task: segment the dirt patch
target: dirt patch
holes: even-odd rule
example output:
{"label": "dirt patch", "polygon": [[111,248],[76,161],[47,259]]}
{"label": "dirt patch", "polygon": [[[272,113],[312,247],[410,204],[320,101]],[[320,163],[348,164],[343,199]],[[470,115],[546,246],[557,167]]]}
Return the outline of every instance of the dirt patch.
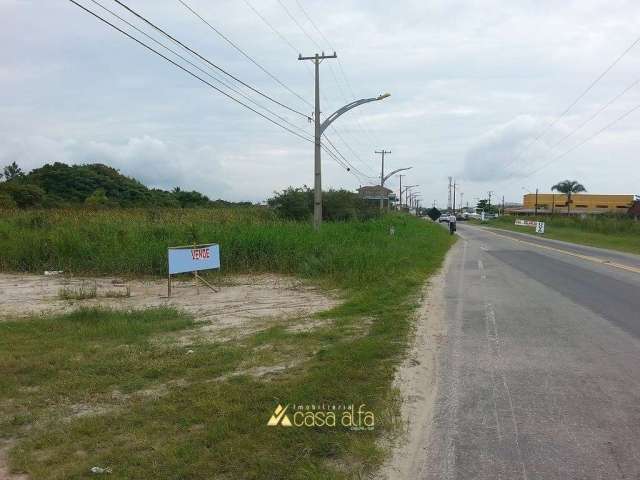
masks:
{"label": "dirt patch", "polygon": [[[100,306],[125,309],[170,306],[184,310],[194,315],[196,319],[211,324],[215,330],[240,326],[270,317],[286,318],[296,316],[303,318],[316,312],[334,307],[339,301],[336,297],[291,277],[272,275],[238,276],[227,278],[216,294],[205,287],[195,288],[192,281],[174,281],[172,298],[167,298],[166,280],[133,280],[125,283],[116,278],[68,278],[61,276],[48,276],[20,274],[0,274],[0,320],[21,318],[44,313],[63,313],[82,307]],[[95,298],[77,299],[60,299],[60,291],[81,291],[90,288],[96,289]],[[119,291],[123,296],[116,296]]]}
{"label": "dirt patch", "polygon": [[430,280],[423,290],[423,296],[418,314],[411,350],[396,374],[394,385],[399,391],[402,400],[401,413],[403,428],[399,437],[385,440],[392,448],[391,456],[375,477],[379,480],[394,480],[419,478],[419,470],[430,435],[434,403],[437,391],[437,374],[439,348],[445,344],[447,340],[444,297],[445,275],[450,263],[451,255],[449,255],[441,271]]}

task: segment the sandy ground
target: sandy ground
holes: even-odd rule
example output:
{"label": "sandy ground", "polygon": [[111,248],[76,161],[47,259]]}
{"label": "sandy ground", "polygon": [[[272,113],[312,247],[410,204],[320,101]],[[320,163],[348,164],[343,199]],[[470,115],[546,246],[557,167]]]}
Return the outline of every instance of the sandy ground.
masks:
{"label": "sandy ground", "polygon": [[[0,321],[45,313],[62,313],[81,307],[101,306],[124,309],[169,306],[184,310],[192,314],[199,320],[209,323],[219,329],[249,326],[259,320],[271,317],[281,318],[307,316],[315,312],[331,308],[338,303],[338,299],[294,278],[274,275],[238,276],[226,278],[222,284],[217,286],[217,294],[204,286],[194,287],[192,281],[173,282],[172,298],[167,298],[167,280],[134,280],[125,282],[113,277],[91,278],[69,278],[62,276],[52,276],[17,274],[0,274]],[[60,298],[60,290],[75,292],[96,288],[96,298],[81,300],[65,300]],[[128,290],[131,296],[116,298],[107,298],[116,295],[125,295]]]}
{"label": "sandy ground", "polygon": [[394,382],[401,395],[402,401],[401,413],[404,430],[400,436],[394,440],[391,456],[375,477],[379,480],[409,480],[418,478],[418,469],[425,454],[424,450],[429,443],[430,427],[437,390],[437,382],[438,354],[440,347],[446,345],[447,340],[444,298],[445,274],[451,262],[449,254],[441,271],[432,277],[425,287],[416,325],[415,334],[410,352],[398,371]]}

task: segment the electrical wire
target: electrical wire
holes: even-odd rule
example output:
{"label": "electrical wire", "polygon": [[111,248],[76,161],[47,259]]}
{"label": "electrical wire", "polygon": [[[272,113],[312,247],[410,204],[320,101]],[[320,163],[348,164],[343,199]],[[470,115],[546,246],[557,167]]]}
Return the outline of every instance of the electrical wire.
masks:
{"label": "electrical wire", "polygon": [[640,83],[640,78],[633,82],[601,107],[582,123],[550,147],[552,149],[556,148],[560,144],[572,136],[593,120],[611,105]]}
{"label": "electrical wire", "polygon": [[[252,10],[255,15],[284,43],[294,52],[299,53],[300,51],[296,46],[269,21],[266,17],[247,0],[243,0],[247,7]],[[334,125],[329,126],[334,134],[335,133],[342,142],[356,159],[366,170],[371,171],[371,167],[365,162],[361,158],[344,138],[339,131]],[[323,92],[321,92],[321,96],[325,103],[329,103]],[[283,9],[291,16],[290,11],[282,4]],[[366,177],[374,178],[374,176],[365,173]],[[304,32],[304,30],[301,25],[297,26]],[[305,61],[305,65],[311,70],[311,69]],[[309,71],[312,77],[313,75],[313,71]]]}
{"label": "electrical wire", "polygon": [[557,118],[550,123],[530,142],[527,145],[521,153],[503,167],[506,168],[520,159],[528,150],[531,146],[542,138],[561,119],[583,98],[592,90],[594,86],[612,70],[620,61],[624,57],[640,42],[640,35],[601,73],[586,88]]}
{"label": "electrical wire", "polygon": [[[297,6],[307,20],[319,35],[322,40],[334,51],[336,50],[330,41],[323,33],[304,7],[299,0],[294,0]],[[336,60],[346,86],[352,98],[356,98],[356,96],[347,77],[339,57],[337,57]],[[362,133],[369,137],[369,140],[373,143],[377,142],[371,133],[364,127],[360,121],[360,113],[356,111],[354,118],[358,127]],[[329,70],[344,101],[347,103],[349,102],[334,70],[332,65],[329,63]],[[298,26],[309,39],[319,48],[321,47],[315,42],[302,26],[297,21],[296,23]]]}
{"label": "electrical wire", "polygon": [[572,147],[561,154],[554,157],[550,160],[538,168],[525,175],[524,178],[527,178],[545,168],[555,161],[564,157],[578,148],[587,143],[601,134],[605,131],[637,110],[640,109],[640,104],[637,105],[618,117],[614,120],[597,131],[593,134],[577,144]]}
{"label": "electrical wire", "polygon": [[259,103],[250,97],[226,82],[204,70],[177,52],[137,27],[110,9],[106,7],[97,0],[89,0],[93,3],[109,13],[127,25],[155,43],[173,54],[212,79],[245,99],[253,104],[269,113],[298,131],[308,135],[306,131],[270,109]]}
{"label": "electrical wire", "polygon": [[293,90],[273,74],[242,49],[239,46],[210,23],[183,0],[176,0],[181,4],[224,40],[251,62],[276,82],[292,94],[309,106],[313,106],[310,102]]}
{"label": "electrical wire", "polygon": [[170,34],[158,26],[153,23],[145,17],[119,0],[113,0],[119,5],[144,22],[168,38],[172,41],[199,58],[219,71],[223,73],[252,91],[258,94],[276,104],[290,111],[308,119],[309,116],[279,101],[250,85],[240,79],[236,76],[230,73],[221,67],[215,64],[178,40]]}
{"label": "electrical wire", "polygon": [[165,60],[223,95],[238,104],[255,113],[273,124],[278,126],[288,132],[306,141],[313,143],[313,141],[274,120],[241,101],[232,96],[191,71],[173,60],[169,58],[145,43],[107,20],[75,0],[68,0],[83,10],[119,32]]}

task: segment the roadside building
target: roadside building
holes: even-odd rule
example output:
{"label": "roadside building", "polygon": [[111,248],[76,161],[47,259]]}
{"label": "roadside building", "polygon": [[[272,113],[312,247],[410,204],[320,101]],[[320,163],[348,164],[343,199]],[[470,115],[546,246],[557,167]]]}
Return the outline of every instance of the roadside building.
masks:
{"label": "roadside building", "polygon": [[392,190],[380,185],[374,185],[372,186],[363,186],[358,189],[358,193],[366,202],[378,205],[380,204],[380,200],[382,199],[384,208],[395,205],[396,197]]}
{"label": "roadside building", "polygon": [[619,213],[626,214],[638,198],[636,195],[605,195],[581,193],[572,195],[569,210],[567,206],[567,195],[559,193],[537,193],[537,208],[536,205],[536,193],[530,193],[523,196],[523,204],[521,208],[509,208],[505,209],[506,213],[513,213],[532,214],[537,210],[538,214],[567,214],[568,210],[570,214],[586,214]]}

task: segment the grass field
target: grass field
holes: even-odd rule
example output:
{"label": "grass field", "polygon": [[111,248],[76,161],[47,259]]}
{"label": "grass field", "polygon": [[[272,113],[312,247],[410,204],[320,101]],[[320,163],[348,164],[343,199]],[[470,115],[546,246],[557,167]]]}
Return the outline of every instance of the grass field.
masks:
{"label": "grass field", "polygon": [[[577,217],[568,218],[564,217],[547,217],[539,217],[539,221],[545,221],[545,237],[580,244],[622,251],[631,253],[640,254],[640,223],[629,218],[619,217],[592,216],[584,219]],[[484,225],[536,235],[532,228],[514,226],[515,216],[497,217]],[[519,216],[520,219],[537,220],[534,216],[528,217]]]}
{"label": "grass field", "polygon": [[[166,246],[212,241],[220,243],[225,272],[277,272],[296,275],[341,292],[344,303],[317,316],[329,322],[311,331],[290,331],[284,322],[232,342],[201,342],[187,347],[173,342],[176,333],[193,328],[195,320],[180,312],[164,308],[132,312],[82,310],[68,315],[0,323],[0,437],[13,443],[9,458],[15,471],[27,471],[33,479],[87,479],[92,465],[112,468],[109,478],[270,479],[321,479],[364,478],[381,460],[383,452],[376,441],[395,424],[398,404],[391,386],[394,371],[407,342],[421,285],[440,264],[452,240],[444,228],[409,216],[390,216],[367,222],[325,224],[318,235],[306,224],[276,221],[267,214],[228,211],[132,212],[20,212],[0,217],[1,269],[39,272],[46,268],[98,274],[163,274]],[[365,404],[377,417],[374,431],[354,431],[344,428],[266,427],[266,423],[278,403]],[[300,361],[285,373],[269,379],[227,374],[267,361],[286,361],[292,357]]]}

